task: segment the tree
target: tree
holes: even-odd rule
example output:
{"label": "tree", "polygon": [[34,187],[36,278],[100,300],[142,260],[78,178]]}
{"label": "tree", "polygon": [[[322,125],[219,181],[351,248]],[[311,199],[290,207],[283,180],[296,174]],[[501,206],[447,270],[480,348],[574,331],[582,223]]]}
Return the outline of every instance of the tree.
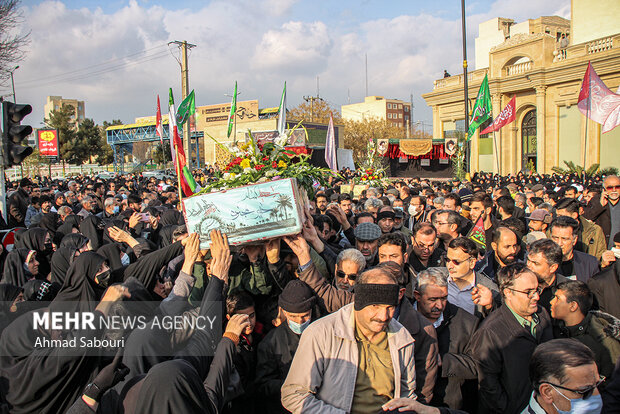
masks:
{"label": "tree", "polygon": [[342,118],[340,112],[324,100],[319,98],[320,99],[314,99],[302,103],[288,112],[287,117],[288,118],[296,120],[303,120],[307,122],[312,122],[328,124],[331,112],[333,116],[334,123],[342,124]]}
{"label": "tree", "polygon": [[104,120],[103,124],[99,128],[100,137],[99,140],[99,151],[96,157],[97,164],[102,165],[107,165],[113,163],[114,159],[114,152],[111,146],[107,142],[107,136],[106,129],[111,126],[120,125],[124,123],[120,120],[117,119],[110,122]]}
{"label": "tree", "polygon": [[86,159],[90,162],[92,162],[95,156],[99,155],[102,150],[101,145],[101,135],[99,127],[95,124],[93,120],[86,118],[79,124],[77,132],[77,138],[86,153]]}
{"label": "tree", "polygon": [[163,146],[163,152],[161,143],[157,144],[152,152],[152,157],[154,162],[158,164],[165,164],[171,161],[172,157],[170,147],[166,140]]}
{"label": "tree", "polygon": [[15,64],[23,59],[25,55],[24,48],[29,44],[29,33],[23,35],[15,34],[23,20],[23,14],[19,7],[21,0],[0,0],[0,82],[3,83],[10,78],[10,73],[13,69]]}
{"label": "tree", "polygon": [[49,118],[44,120],[45,126],[58,130],[61,160],[73,164],[82,164],[87,158],[86,150],[79,138],[75,130],[75,124],[72,118],[75,113],[74,107],[70,105],[64,105],[57,110],[51,111]]}
{"label": "tree", "polygon": [[344,121],[344,147],[353,150],[354,160],[359,164],[367,155],[367,144],[370,139],[389,139],[404,138],[406,133],[402,128],[392,126],[385,120],[376,118],[366,119],[361,121],[347,120]]}

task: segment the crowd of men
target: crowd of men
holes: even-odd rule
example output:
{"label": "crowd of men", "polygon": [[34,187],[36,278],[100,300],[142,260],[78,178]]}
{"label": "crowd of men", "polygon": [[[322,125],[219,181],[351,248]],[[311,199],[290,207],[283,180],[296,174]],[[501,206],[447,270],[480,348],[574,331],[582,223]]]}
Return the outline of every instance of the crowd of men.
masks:
{"label": "crowd of men", "polygon": [[[132,174],[109,179],[79,176],[71,180],[27,179],[8,184],[7,215],[0,224],[7,230],[0,261],[3,271],[0,286],[0,413],[377,413],[381,412],[537,414],[619,412],[620,402],[620,179],[616,175],[582,181],[579,177],[475,175],[470,182],[392,179],[381,188],[368,188],[357,197],[340,190],[345,181],[334,180],[311,196],[301,234],[233,247],[218,229],[210,232],[211,248],[201,249],[198,234],[188,232],[175,181]],[[222,311],[221,329],[201,329],[189,324],[164,328],[150,324],[115,331],[102,326],[102,319],[139,312],[151,322],[162,316],[181,316],[194,320]],[[97,326],[78,331],[33,326],[33,315],[62,310],[97,314]],[[96,350],[37,345],[33,338],[69,339],[77,335],[95,339],[123,338],[122,346]]]}

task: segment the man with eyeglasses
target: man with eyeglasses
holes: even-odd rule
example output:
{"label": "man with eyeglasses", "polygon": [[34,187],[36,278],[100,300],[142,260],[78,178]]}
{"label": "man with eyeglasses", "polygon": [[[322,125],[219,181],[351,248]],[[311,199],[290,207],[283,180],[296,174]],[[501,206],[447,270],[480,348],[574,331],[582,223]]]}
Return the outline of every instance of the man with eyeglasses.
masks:
{"label": "man with eyeglasses", "polygon": [[416,273],[431,267],[444,267],[444,250],[436,247],[438,243],[437,236],[437,230],[431,223],[425,222],[420,222],[415,224],[413,229],[412,244],[412,252],[408,259],[409,263]]}
{"label": "man with eyeglasses", "polygon": [[526,407],[531,393],[528,375],[528,367],[525,361],[529,361],[536,346],[553,338],[551,320],[546,310],[538,306],[540,290],[537,275],[520,262],[503,267],[497,275],[504,304],[488,316],[472,338],[471,354],[476,361],[478,370],[480,408],[478,412],[487,413],[519,414]]}
{"label": "man with eyeglasses", "polygon": [[449,274],[447,279],[448,287],[448,298],[449,302],[480,318],[484,318],[494,309],[501,305],[501,298],[498,287],[493,281],[483,274],[474,271],[478,253],[478,247],[472,240],[462,237],[454,238],[449,244],[446,259],[446,266]]}
{"label": "man with eyeglasses", "polygon": [[596,223],[603,229],[609,248],[613,247],[613,236],[620,231],[620,202],[620,178],[615,175],[610,175],[605,178],[603,182],[603,189],[601,194],[599,203],[593,203],[588,213],[588,218]]}
{"label": "man with eyeglasses", "polygon": [[592,351],[584,345],[576,341],[567,339],[554,339],[539,346],[533,354],[529,364],[530,380],[533,391],[527,407],[522,414],[590,413],[600,413],[603,405],[598,388],[606,378],[599,375]]}
{"label": "man with eyeglasses", "polygon": [[431,216],[431,222],[436,228],[438,233],[438,237],[442,242],[444,250],[448,251],[448,246],[451,240],[459,237],[459,227],[461,223],[462,216],[452,210],[445,209],[443,210],[434,211]]}
{"label": "man with eyeglasses", "polygon": [[551,303],[551,316],[559,321],[555,333],[556,337],[572,338],[586,345],[593,351],[599,372],[607,377],[612,376],[616,362],[620,356],[620,337],[617,331],[620,321],[611,315],[598,311],[591,311],[593,300],[593,294],[585,283],[578,281],[569,281],[559,284]]}

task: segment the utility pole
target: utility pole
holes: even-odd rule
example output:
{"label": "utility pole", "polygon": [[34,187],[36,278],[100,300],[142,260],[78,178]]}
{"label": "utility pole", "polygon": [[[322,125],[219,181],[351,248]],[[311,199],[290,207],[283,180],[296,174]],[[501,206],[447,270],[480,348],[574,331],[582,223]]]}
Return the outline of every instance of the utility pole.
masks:
{"label": "utility pole", "polygon": [[[465,0],[461,0],[462,35],[463,59],[463,73],[464,95],[464,105],[465,127],[465,133],[466,135],[469,128],[468,93],[468,70],[466,42],[466,30],[465,7]],[[470,170],[470,142],[468,139],[465,144],[465,154],[466,170]]]}
{"label": "utility pole", "polygon": [[[181,50],[181,61],[179,62],[181,67],[181,81],[182,101],[189,95],[189,80],[188,57],[188,50],[197,46],[195,44],[191,44],[186,41],[173,41],[172,43],[177,45]],[[187,161],[188,167],[191,167],[192,161],[190,140],[189,121],[189,116],[188,119],[183,127],[183,146]]]}
{"label": "utility pole", "polygon": [[411,93],[410,96],[410,109],[409,113],[410,121],[411,121],[409,125],[411,134],[413,135],[413,93]]}
{"label": "utility pole", "polygon": [[368,64],[367,57],[367,52],[365,55],[365,96],[368,96],[368,67],[367,62]]}
{"label": "utility pole", "polygon": [[324,99],[319,97],[317,92],[317,96],[304,96],[303,98],[306,102],[310,102],[311,104],[311,122],[314,122],[314,101],[324,101],[322,100]]}
{"label": "utility pole", "polygon": [[13,96],[14,103],[16,103],[15,89],[14,80],[14,71],[18,69],[21,66],[17,65],[10,71],[12,88]]}

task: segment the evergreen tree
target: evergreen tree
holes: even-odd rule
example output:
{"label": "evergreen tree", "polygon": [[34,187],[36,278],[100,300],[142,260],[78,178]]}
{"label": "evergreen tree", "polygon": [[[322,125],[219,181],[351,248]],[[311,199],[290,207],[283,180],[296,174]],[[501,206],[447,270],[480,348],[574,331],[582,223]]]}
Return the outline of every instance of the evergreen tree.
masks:
{"label": "evergreen tree", "polygon": [[81,164],[87,157],[85,149],[78,136],[75,129],[75,122],[73,118],[75,114],[75,110],[73,106],[69,105],[64,105],[57,110],[51,111],[49,118],[43,121],[50,128],[57,129],[60,149],[60,158],[65,162],[73,164]]}

